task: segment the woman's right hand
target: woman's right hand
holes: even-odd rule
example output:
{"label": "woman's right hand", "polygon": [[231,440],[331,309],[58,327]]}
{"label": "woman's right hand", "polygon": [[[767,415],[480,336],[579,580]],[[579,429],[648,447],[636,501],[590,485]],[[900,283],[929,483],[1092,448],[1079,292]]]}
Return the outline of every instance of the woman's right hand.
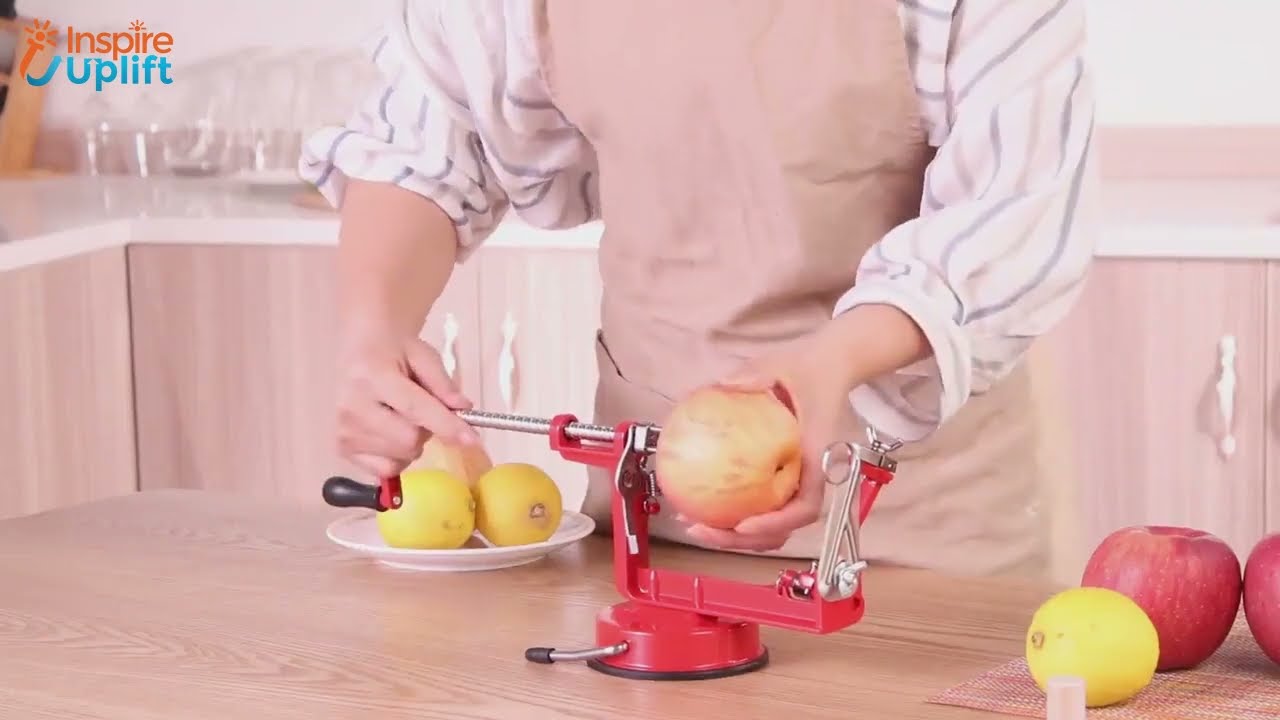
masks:
{"label": "woman's right hand", "polygon": [[449,376],[436,350],[417,337],[406,339],[379,339],[355,344],[341,359],[337,409],[337,442],[339,455],[377,478],[396,476],[418,458],[425,442],[433,436],[458,444],[480,444],[480,438],[474,429],[453,412],[471,407],[471,403]]}

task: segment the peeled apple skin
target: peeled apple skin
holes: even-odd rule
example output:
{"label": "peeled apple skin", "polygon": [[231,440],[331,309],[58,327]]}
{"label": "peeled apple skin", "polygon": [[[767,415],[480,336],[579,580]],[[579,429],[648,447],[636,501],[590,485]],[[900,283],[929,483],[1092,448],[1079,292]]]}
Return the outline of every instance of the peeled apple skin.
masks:
{"label": "peeled apple skin", "polygon": [[1280,533],[1265,536],[1251,551],[1245,565],[1244,578],[1243,607],[1249,629],[1258,646],[1271,661],[1280,664]]}
{"label": "peeled apple skin", "polygon": [[432,437],[424,446],[418,462],[414,466],[424,469],[436,469],[445,471],[462,481],[473,490],[480,477],[494,467],[491,459],[483,447],[478,445],[472,446],[455,445],[444,441],[437,437]]}
{"label": "peeled apple skin", "polygon": [[770,391],[747,391],[710,386],[693,391],[674,407],[664,422],[655,455],[655,471],[664,500],[689,521],[715,528],[731,529],[746,518],[776,510],[792,498],[799,486],[802,460],[800,426],[793,411]]}

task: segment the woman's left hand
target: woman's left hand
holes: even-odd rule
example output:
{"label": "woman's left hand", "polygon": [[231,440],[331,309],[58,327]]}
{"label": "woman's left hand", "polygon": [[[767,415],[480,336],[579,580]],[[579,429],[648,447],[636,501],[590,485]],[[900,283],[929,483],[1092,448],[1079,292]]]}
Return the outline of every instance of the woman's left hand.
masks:
{"label": "woman's left hand", "polygon": [[778,510],[744,519],[732,531],[696,525],[689,527],[689,534],[699,542],[724,549],[764,551],[779,549],[795,531],[812,524],[821,517],[826,482],[820,463],[825,448],[851,426],[851,410],[848,398],[847,372],[829,355],[823,355],[816,338],[802,340],[795,344],[749,364],[717,383],[721,386],[753,390],[773,390],[786,395],[783,399],[791,405],[799,420],[802,440],[802,467],[799,488],[791,500]]}

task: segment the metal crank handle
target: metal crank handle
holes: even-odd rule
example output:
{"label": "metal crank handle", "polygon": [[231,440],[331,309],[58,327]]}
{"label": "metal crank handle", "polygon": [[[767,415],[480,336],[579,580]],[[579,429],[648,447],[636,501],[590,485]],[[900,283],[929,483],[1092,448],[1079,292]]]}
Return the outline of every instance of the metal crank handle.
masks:
{"label": "metal crank handle", "polygon": [[554,648],[538,647],[532,647],[525,650],[525,657],[527,661],[541,664],[551,664],[557,662],[571,662],[595,660],[619,655],[627,651],[629,646],[625,641],[614,645],[605,646],[573,651],[558,650]]}
{"label": "metal crank handle", "polygon": [[[656,426],[621,423],[616,427],[580,422],[574,414],[562,413],[552,419],[475,410],[456,411],[458,417],[474,427],[548,436],[551,450],[566,460],[615,471],[626,455],[637,452],[642,454],[656,451],[659,430]],[[635,448],[633,440],[641,438],[642,446]]]}
{"label": "metal crank handle", "polygon": [[[475,410],[460,410],[455,414],[473,427],[525,433],[539,435],[550,435],[554,429],[552,419]],[[615,436],[615,429],[611,427],[578,422],[574,422],[565,427],[565,434],[572,439],[611,442]]]}
{"label": "metal crank handle", "polygon": [[[901,441],[882,441],[872,428],[868,428],[869,447],[863,448],[847,442],[834,443],[826,448],[822,458],[822,469],[828,483],[835,486],[835,495],[828,511],[820,554],[814,570],[818,594],[827,601],[839,601],[853,596],[860,587],[861,574],[868,566],[861,553],[860,538],[862,516],[868,510],[880,485],[890,480],[898,464],[890,455],[902,445]],[[869,493],[864,504],[863,492]]]}

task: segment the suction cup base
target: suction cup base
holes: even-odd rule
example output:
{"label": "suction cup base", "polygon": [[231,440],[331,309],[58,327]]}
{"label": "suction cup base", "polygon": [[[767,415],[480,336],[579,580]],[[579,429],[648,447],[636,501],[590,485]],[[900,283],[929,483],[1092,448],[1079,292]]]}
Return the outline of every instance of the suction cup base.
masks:
{"label": "suction cup base", "polygon": [[598,672],[622,678],[659,681],[716,679],[744,674],[766,667],[769,660],[767,649],[761,643],[758,623],[727,620],[682,610],[677,610],[628,601],[604,609],[597,617],[597,644],[602,647],[625,645],[626,650],[615,655],[590,659],[587,664]]}
{"label": "suction cup base", "polygon": [[725,678],[749,673],[764,668],[768,663],[768,653],[766,648],[757,659],[733,666],[687,671],[654,671],[638,670],[614,666],[600,660],[589,660],[585,664],[592,669],[607,675],[627,679],[654,681],[692,681]]}

